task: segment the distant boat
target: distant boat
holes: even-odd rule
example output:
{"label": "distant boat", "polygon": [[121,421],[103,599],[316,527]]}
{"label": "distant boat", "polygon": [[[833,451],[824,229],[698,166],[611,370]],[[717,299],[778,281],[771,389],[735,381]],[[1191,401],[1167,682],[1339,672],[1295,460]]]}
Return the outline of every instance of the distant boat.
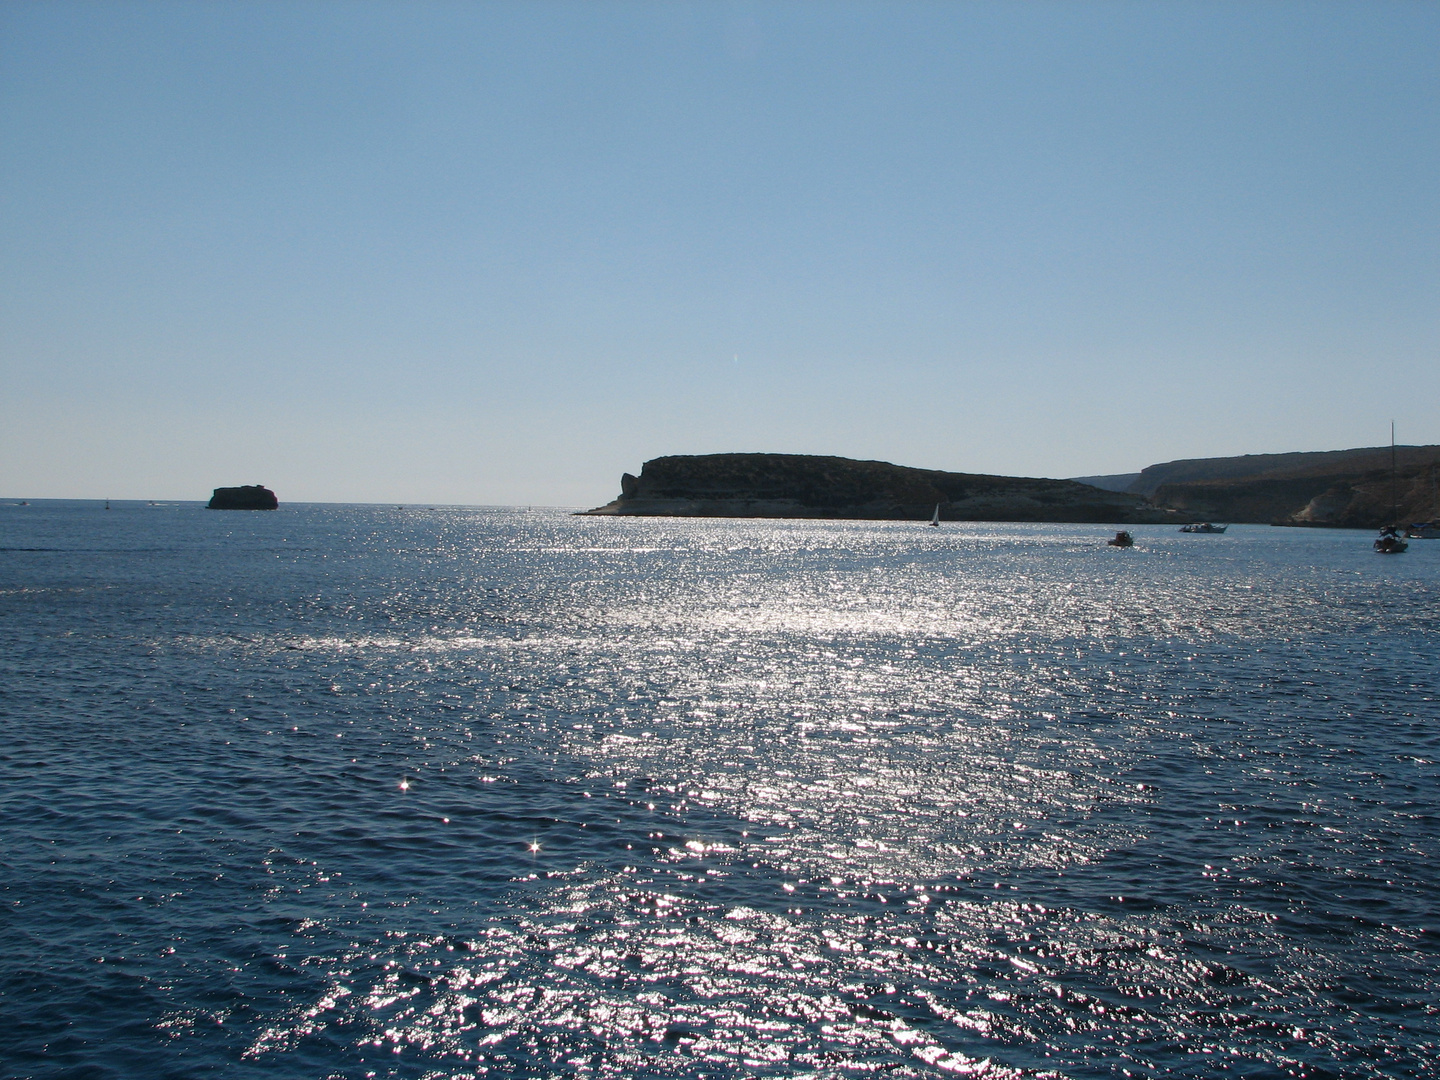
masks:
{"label": "distant boat", "polygon": [[1410,524],[1404,535],[1409,538],[1440,538],[1440,523],[1432,522]]}
{"label": "distant boat", "polygon": [[1401,538],[1396,527],[1388,526],[1381,530],[1380,536],[1374,541],[1374,549],[1377,553],[1388,554],[1396,554],[1406,552],[1408,545],[1405,540]]}
{"label": "distant boat", "polygon": [[938,527],[940,523],[940,505],[942,504],[937,503],[931,519],[928,523],[929,525]]}
{"label": "distant boat", "polygon": [[1122,531],[1117,532],[1114,538],[1106,542],[1108,545],[1123,548],[1134,547],[1134,537],[1127,531]]}
{"label": "distant boat", "polygon": [[1183,533],[1196,534],[1223,534],[1229,525],[1217,525],[1207,522],[1205,523],[1193,523],[1182,527],[1179,531]]}
{"label": "distant boat", "polygon": [[[1379,537],[1373,542],[1373,548],[1378,554],[1398,554],[1406,551],[1409,545],[1402,539],[1397,525],[1391,524],[1381,528]],[[1398,519],[1398,501],[1396,491],[1396,480],[1397,476],[1396,455],[1395,424],[1392,419],[1391,426],[1391,475],[1390,479],[1391,519],[1392,523]]]}

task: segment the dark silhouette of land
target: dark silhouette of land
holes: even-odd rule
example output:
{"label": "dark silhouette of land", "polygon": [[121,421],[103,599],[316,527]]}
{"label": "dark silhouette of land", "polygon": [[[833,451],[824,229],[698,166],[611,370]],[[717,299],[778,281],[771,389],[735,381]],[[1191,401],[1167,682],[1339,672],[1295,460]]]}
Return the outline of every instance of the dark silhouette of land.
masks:
{"label": "dark silhouette of land", "polygon": [[768,517],[904,520],[929,520],[938,505],[941,520],[1142,523],[1173,520],[1173,516],[1154,509],[1144,497],[1101,490],[1075,481],[953,473],[835,457],[777,454],[719,454],[663,457],[646,462],[639,476],[623,474],[619,498],[586,513],[598,515],[709,517]]}
{"label": "dark silhouette of land", "polygon": [[275,510],[278,506],[278,500],[275,493],[262,485],[245,485],[237,487],[224,487],[214,489],[211,499],[207,505],[207,509],[236,510]]}
{"label": "dark silhouette of land", "polygon": [[1181,460],[1149,466],[1138,473],[1065,480],[956,473],[835,457],[780,454],[674,455],[646,461],[639,476],[623,474],[620,497],[588,514],[630,516],[753,517],[926,520],[938,505],[941,521],[1036,521],[1135,524],[1205,520],[1286,525],[1368,528],[1440,519],[1440,446],[1398,446],[1387,447]]}
{"label": "dark silhouette of land", "polygon": [[1129,492],[1149,497],[1155,504],[1176,510],[1192,518],[1288,525],[1368,528],[1440,519],[1440,446],[1396,446],[1387,446],[1336,451],[1257,455],[1223,458],[1182,460],[1149,466],[1126,488]]}

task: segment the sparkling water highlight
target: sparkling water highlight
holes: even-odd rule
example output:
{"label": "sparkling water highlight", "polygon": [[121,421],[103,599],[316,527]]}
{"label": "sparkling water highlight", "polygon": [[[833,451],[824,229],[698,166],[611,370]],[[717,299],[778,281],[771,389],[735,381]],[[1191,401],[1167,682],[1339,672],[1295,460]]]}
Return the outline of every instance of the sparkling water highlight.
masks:
{"label": "sparkling water highlight", "polygon": [[1209,537],[1140,525],[1133,550],[1107,548],[1105,526],[581,518],[554,511],[285,505],[274,513],[206,512],[191,504],[9,502],[0,512],[0,1072],[19,1077],[1211,1077],[1425,1077],[1440,1054],[1440,541],[1413,541],[1405,556],[1376,557],[1365,533],[1243,526]]}

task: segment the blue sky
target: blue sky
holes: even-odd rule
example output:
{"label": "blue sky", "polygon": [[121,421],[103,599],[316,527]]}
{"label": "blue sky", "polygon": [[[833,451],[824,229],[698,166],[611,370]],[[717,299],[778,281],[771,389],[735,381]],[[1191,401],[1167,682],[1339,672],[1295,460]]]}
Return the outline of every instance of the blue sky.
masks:
{"label": "blue sky", "polygon": [[827,453],[963,471],[1059,476],[1128,471],[1174,458],[1383,444],[1393,417],[1402,443],[1440,442],[1440,6],[1432,3],[470,3],[279,3],[0,3],[0,496],[204,498],[214,485],[265,481],[286,500],[594,505],[614,497],[620,474],[659,454],[740,451]]}

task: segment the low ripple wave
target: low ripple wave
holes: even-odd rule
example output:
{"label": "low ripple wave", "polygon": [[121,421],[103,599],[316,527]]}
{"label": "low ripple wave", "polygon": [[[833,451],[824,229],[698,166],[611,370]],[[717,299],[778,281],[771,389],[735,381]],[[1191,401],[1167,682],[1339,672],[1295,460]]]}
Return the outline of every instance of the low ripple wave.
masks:
{"label": "low ripple wave", "polygon": [[1437,579],[1440,544],[1401,565],[1367,556],[1360,536],[1238,528],[1221,538],[1144,534],[1133,552],[1105,550],[1101,529],[1001,525],[928,530],[888,523],[594,521],[544,513],[305,508],[269,515],[97,513],[80,503],[7,520],[0,584],[2,923],[0,1058],[15,1076],[858,1076],[1423,1076],[1440,1046],[1437,937]]}

